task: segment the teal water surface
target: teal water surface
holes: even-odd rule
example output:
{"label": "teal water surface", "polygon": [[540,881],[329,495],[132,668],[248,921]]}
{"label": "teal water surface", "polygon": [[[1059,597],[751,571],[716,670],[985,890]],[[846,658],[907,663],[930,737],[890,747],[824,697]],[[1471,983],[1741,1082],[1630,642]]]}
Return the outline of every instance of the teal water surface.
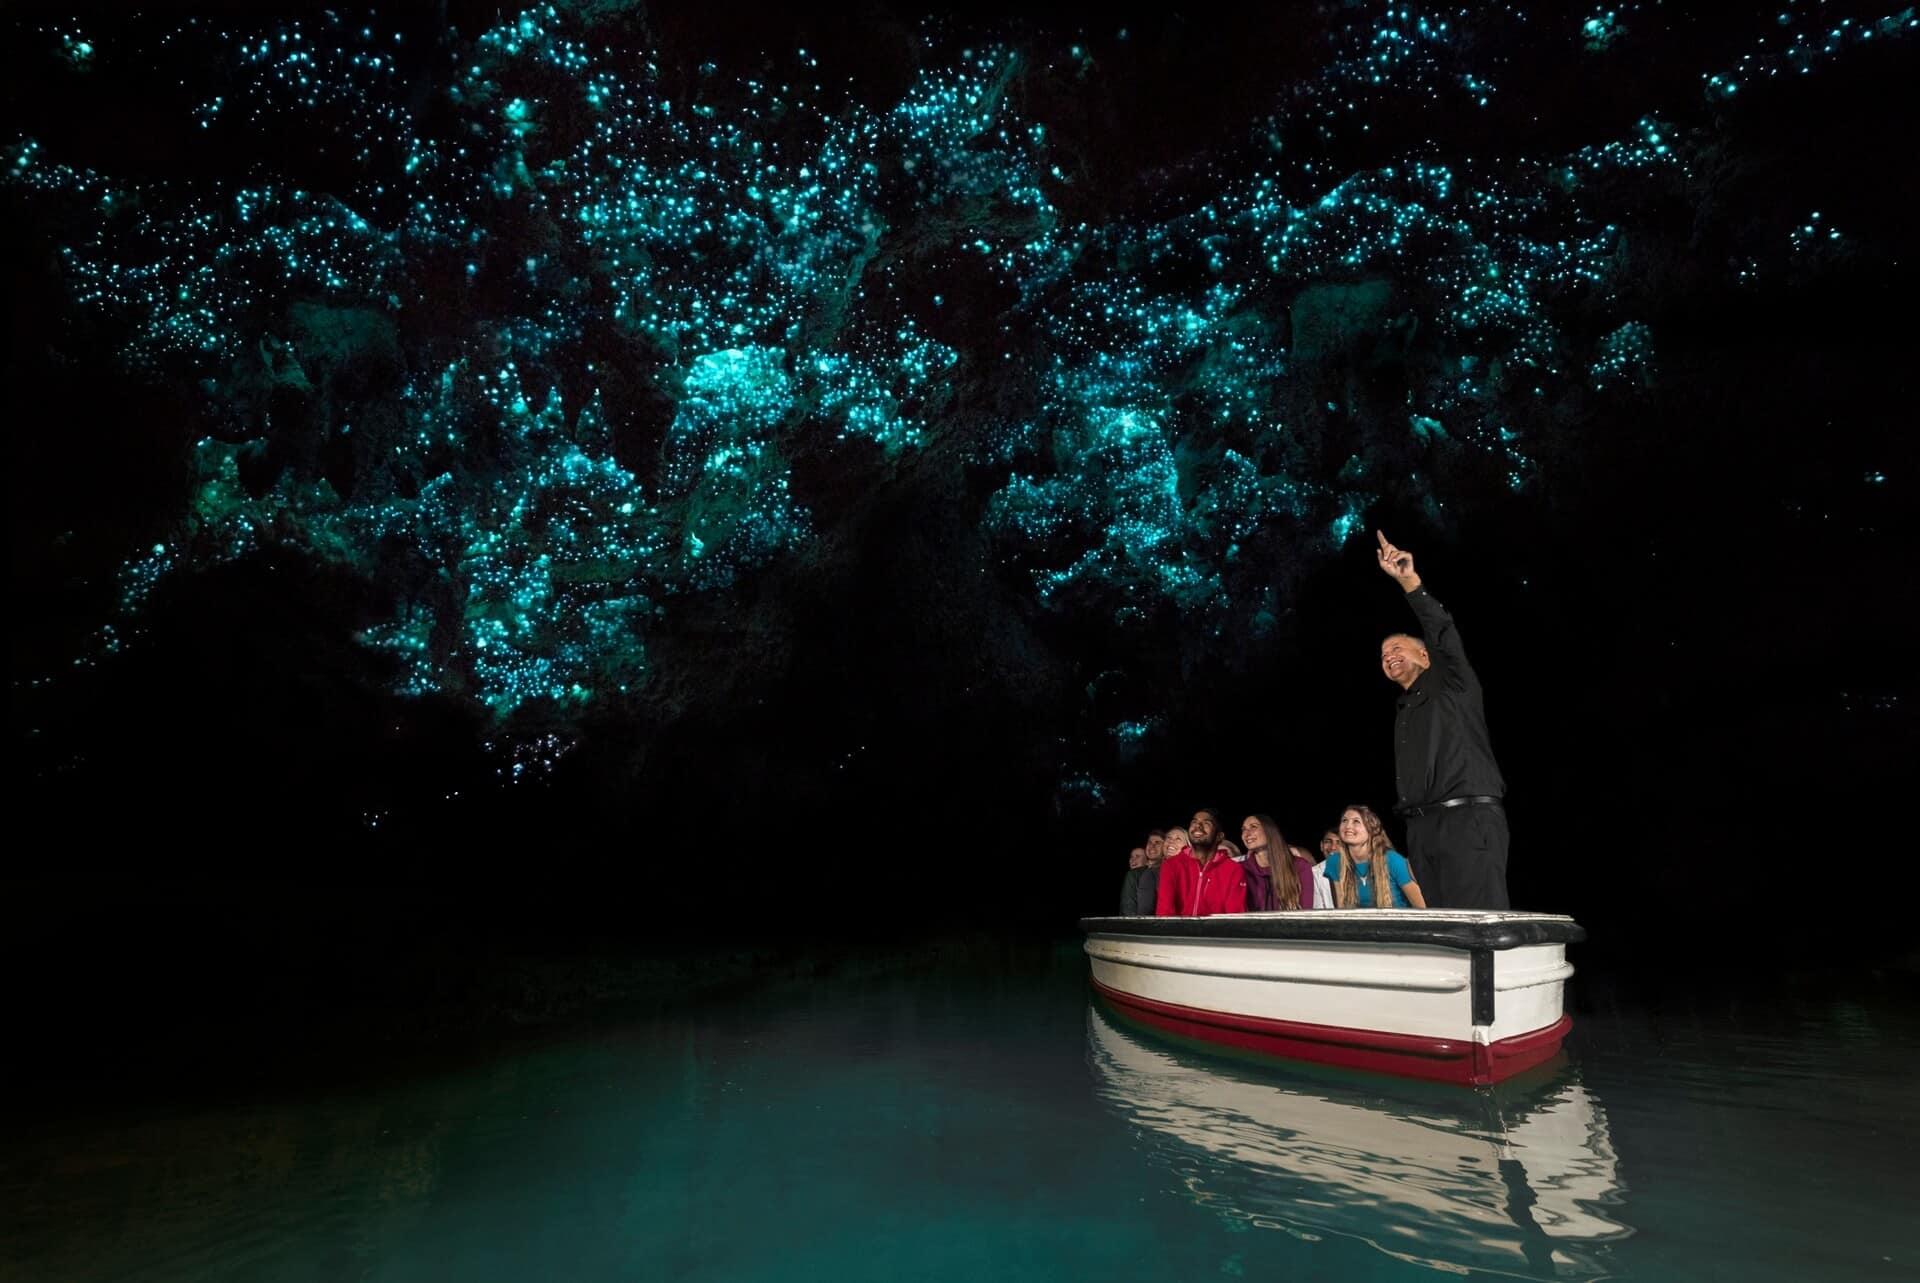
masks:
{"label": "teal water surface", "polygon": [[1530,1082],[1488,1093],[1215,1059],[1126,1026],[1091,1004],[1077,949],[1001,947],[944,952],[874,973],[770,984],[751,996],[438,1065],[344,1073],[318,1088],[193,1109],[85,1110],[13,1125],[0,1150],[0,1277],[10,1280],[516,1280],[1424,1279],[1473,1273],[1528,1278],[1883,1280],[1920,1278],[1915,1084],[1920,1022],[1903,981],[1786,980],[1720,997],[1584,983],[1567,1061]]}

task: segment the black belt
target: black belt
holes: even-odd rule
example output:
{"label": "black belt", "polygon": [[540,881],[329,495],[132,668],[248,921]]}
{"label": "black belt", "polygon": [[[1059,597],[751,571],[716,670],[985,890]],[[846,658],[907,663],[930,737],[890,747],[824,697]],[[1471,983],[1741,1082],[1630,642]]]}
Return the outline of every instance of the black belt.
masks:
{"label": "black belt", "polygon": [[1442,809],[1473,805],[1499,805],[1502,801],[1501,797],[1489,796],[1461,796],[1418,806],[1404,806],[1396,808],[1397,813],[1406,817],[1419,817]]}

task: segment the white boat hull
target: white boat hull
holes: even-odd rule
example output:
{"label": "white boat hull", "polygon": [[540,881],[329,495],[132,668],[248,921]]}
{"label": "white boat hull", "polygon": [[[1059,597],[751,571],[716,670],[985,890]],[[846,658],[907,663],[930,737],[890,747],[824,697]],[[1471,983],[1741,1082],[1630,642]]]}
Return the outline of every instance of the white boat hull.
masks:
{"label": "white boat hull", "polygon": [[1090,919],[1083,922],[1095,987],[1121,1014],[1176,1035],[1267,1054],[1444,1081],[1486,1085],[1510,1077],[1556,1056],[1569,1023],[1564,1013],[1567,944],[1584,936],[1572,919],[1551,915],[1433,910],[1353,910],[1186,918]]}

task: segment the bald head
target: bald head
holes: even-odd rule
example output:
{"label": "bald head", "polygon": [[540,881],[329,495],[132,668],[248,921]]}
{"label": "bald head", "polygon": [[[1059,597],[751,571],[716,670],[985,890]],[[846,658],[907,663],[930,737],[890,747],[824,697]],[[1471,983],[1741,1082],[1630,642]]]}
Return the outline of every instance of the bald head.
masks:
{"label": "bald head", "polygon": [[1432,665],[1428,649],[1422,640],[1409,634],[1395,632],[1382,641],[1380,656],[1383,671],[1389,680],[1406,690]]}

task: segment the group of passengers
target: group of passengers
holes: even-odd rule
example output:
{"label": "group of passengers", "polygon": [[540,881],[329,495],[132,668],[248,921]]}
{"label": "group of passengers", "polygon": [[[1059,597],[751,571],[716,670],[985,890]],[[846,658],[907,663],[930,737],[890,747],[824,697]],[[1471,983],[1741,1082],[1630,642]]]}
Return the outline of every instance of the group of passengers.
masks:
{"label": "group of passengers", "polygon": [[[1301,847],[1288,844],[1270,815],[1248,815],[1240,825],[1238,845],[1225,833],[1225,814],[1209,806],[1196,811],[1185,827],[1150,830],[1143,846],[1132,849],[1121,893],[1120,912],[1123,916],[1188,916],[1319,908],[1428,907],[1406,858],[1391,845],[1380,817],[1369,806],[1348,806],[1335,827],[1321,835],[1318,861]],[[1389,897],[1375,895],[1381,877],[1390,887]]]}

